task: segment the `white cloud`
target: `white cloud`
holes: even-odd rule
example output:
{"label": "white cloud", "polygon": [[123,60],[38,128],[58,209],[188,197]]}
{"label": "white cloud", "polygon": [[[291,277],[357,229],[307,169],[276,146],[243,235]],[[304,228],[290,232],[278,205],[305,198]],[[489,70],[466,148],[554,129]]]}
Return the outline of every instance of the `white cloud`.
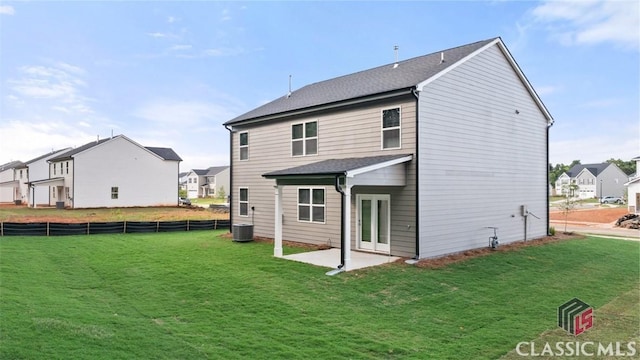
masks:
{"label": "white cloud", "polygon": [[612,43],[619,47],[636,50],[640,48],[640,1],[610,1],[596,0],[594,1],[546,1],[534,9],[532,13],[537,21],[548,24],[553,38],[564,45]]}
{"label": "white cloud", "polygon": [[167,22],[169,23],[173,23],[177,22],[181,20],[180,18],[172,16],[168,16],[167,18]]}
{"label": "white cloud", "polygon": [[[34,65],[36,66],[23,66],[18,69],[19,78],[10,79],[6,81],[12,93],[9,95],[11,100],[15,100],[16,106],[19,100],[33,106],[42,105],[47,105],[43,101],[52,101],[48,108],[68,113],[93,113],[92,109],[88,104],[91,100],[81,94],[83,89],[87,86],[83,78],[86,72],[83,68],[68,64],[60,62],[50,66]],[[29,103],[29,101],[34,101],[37,103]]]}
{"label": "white cloud", "polygon": [[224,48],[217,48],[207,49],[202,52],[206,56],[216,57],[225,56],[231,56],[238,55],[244,53],[244,49],[240,48],[241,47],[232,48],[228,48],[222,47]]}
{"label": "white cloud", "polygon": [[1,5],[0,8],[0,14],[5,15],[13,15],[15,14],[15,10],[12,6],[6,5]]}
{"label": "white cloud", "polygon": [[165,38],[172,37],[172,35],[165,33],[157,32],[153,32],[155,33],[147,33],[147,35],[156,38]]}
{"label": "white cloud", "polygon": [[230,118],[232,114],[224,107],[216,104],[203,102],[193,101],[159,100],[144,105],[137,109],[133,114],[134,116],[153,122],[165,124],[174,124],[181,127],[188,126],[194,126],[200,124],[207,124],[213,121],[220,122],[221,118],[225,120]]}
{"label": "white cloud", "polygon": [[168,49],[171,51],[181,51],[188,50],[192,49],[192,45],[175,45]]}
{"label": "white cloud", "polygon": [[220,20],[223,21],[230,21],[232,18],[230,14],[230,10],[226,9],[224,9],[221,14],[221,16]]}
{"label": "white cloud", "polygon": [[561,88],[557,86],[547,85],[548,86],[544,86],[536,87],[535,89],[538,95],[542,96],[547,95],[549,95],[558,92]]}

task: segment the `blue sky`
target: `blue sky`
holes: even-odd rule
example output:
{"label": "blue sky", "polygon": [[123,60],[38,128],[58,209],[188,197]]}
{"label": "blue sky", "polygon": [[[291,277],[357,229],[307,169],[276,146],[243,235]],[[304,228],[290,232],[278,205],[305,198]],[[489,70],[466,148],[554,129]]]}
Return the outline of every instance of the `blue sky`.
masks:
{"label": "blue sky", "polygon": [[287,93],[290,74],[294,89],[311,83],[394,62],[394,46],[399,45],[399,59],[406,59],[500,35],[555,119],[550,138],[550,163],[569,163],[576,158],[585,163],[604,161],[612,157],[627,160],[640,154],[640,9],[637,1],[526,2],[522,1],[458,2],[163,2],[23,2],[1,1],[0,6],[0,164],[15,160],[27,161],[55,149],[78,146],[113,134],[123,134],[145,146],[172,147],[183,159],[181,170],[228,164],[228,133],[221,123]]}

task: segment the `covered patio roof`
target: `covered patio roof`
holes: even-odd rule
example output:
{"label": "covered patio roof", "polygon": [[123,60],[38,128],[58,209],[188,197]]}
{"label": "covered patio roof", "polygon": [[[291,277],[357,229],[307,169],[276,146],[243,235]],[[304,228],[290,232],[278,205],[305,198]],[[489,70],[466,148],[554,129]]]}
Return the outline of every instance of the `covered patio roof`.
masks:
{"label": "covered patio roof", "polygon": [[12,181],[0,182],[0,187],[9,187],[11,188],[19,186],[19,181],[17,180],[10,180]]}
{"label": "covered patio roof", "polygon": [[282,239],[282,190],[283,186],[308,185],[334,185],[337,191],[342,194],[341,215],[341,262],[338,268],[327,273],[329,276],[352,269],[351,258],[351,188],[356,185],[363,186],[406,186],[406,173],[405,164],[413,159],[413,154],[396,154],[356,158],[330,159],[262,174],[264,178],[276,180],[275,193],[275,225],[274,256],[283,258]]}
{"label": "covered patio roof", "polygon": [[[303,185],[311,183],[316,184],[333,184],[336,176],[340,176],[353,179],[358,178],[357,184],[352,181],[352,185],[376,185],[405,186],[404,171],[404,166],[395,166],[412,160],[413,154],[397,154],[395,155],[388,155],[354,158],[330,159],[304,165],[266,173],[261,176],[270,179],[276,179],[279,185]],[[370,178],[367,182],[364,178]]]}
{"label": "covered patio roof", "polygon": [[56,178],[46,179],[33,181],[29,183],[31,187],[32,186],[63,186],[64,184],[64,178],[62,177],[58,177]]}

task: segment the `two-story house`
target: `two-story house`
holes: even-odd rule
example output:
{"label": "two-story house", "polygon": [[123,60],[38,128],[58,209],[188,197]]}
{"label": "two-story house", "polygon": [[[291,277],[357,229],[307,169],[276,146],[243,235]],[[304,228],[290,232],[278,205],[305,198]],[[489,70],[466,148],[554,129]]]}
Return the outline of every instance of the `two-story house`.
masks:
{"label": "two-story house", "polygon": [[[604,196],[614,196],[623,197],[625,188],[624,184],[628,181],[628,177],[615,163],[606,163],[588,164],[579,164],[575,165],[558,177],[555,184],[557,194],[562,195],[576,197],[581,199],[600,198]],[[568,185],[574,185],[577,187],[572,187]]]}
{"label": "two-story house", "polygon": [[627,188],[627,195],[628,199],[627,203],[629,213],[640,214],[640,156],[630,159],[636,162],[636,173],[624,184]]}
{"label": "two-story house", "polygon": [[24,182],[28,181],[28,171],[25,165],[22,161],[12,161],[8,163],[0,165],[0,203],[10,203],[8,202],[19,204],[26,198],[26,194],[22,193],[20,184]]}
{"label": "two-story house", "polygon": [[192,169],[187,175],[187,180],[186,184],[187,194],[189,198],[213,197],[217,197],[221,194],[227,194],[230,187],[230,166],[216,166],[205,169]]}
{"label": "two-story house", "polygon": [[58,155],[48,160],[49,178],[30,182],[33,187],[48,187],[50,191],[49,205],[55,205],[74,208],[151,206],[174,206],[178,204],[178,180],[180,158],[171,148],[145,147],[122,135],[97,140]]}
{"label": "two-story house", "polygon": [[22,202],[32,207],[36,207],[39,205],[48,205],[50,196],[49,189],[48,187],[39,187],[31,186],[31,182],[45,180],[49,178],[49,165],[48,160],[72,149],[70,148],[59,150],[55,150],[51,152],[30,160],[24,164],[27,180],[20,182],[20,192],[24,198]]}
{"label": "two-story house", "polygon": [[501,243],[544,237],[548,232],[548,131],[553,119],[501,39],[493,38],[311,84],[230,120],[224,124],[230,132],[231,150],[232,223],[254,223],[254,235],[274,238],[274,256],[282,256],[282,239],[342,248],[339,269],[350,269],[352,250],[419,258],[433,257],[488,246],[495,227]]}

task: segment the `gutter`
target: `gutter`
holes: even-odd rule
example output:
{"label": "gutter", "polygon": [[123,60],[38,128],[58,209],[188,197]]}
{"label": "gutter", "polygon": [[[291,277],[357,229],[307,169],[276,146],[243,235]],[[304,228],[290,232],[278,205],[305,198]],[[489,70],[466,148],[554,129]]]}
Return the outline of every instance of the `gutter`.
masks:
{"label": "gutter", "polygon": [[327,110],[374,101],[386,99],[410,94],[414,91],[415,87],[411,87],[398,90],[394,90],[384,93],[372,95],[368,95],[358,98],[340,101],[332,103],[291,110],[278,113],[259,116],[235,121],[232,120],[222,125],[226,127],[229,125],[236,125],[240,124],[244,125],[258,123],[271,120],[311,113],[319,111]]}
{"label": "gutter", "polygon": [[[552,118],[548,124],[546,128],[546,175],[547,183],[545,188],[546,190],[546,204],[548,205],[550,200],[549,189],[550,184],[549,181],[549,129],[553,126],[554,122]],[[550,236],[550,212],[547,205],[547,214],[546,219],[547,235]],[[525,230],[526,232],[526,227]]]}
{"label": "gutter", "polygon": [[[419,141],[420,137],[419,96],[419,91],[414,88],[412,92],[416,99],[416,140],[415,138],[416,150],[414,155],[415,157],[416,165],[416,194],[420,194],[419,189],[420,185],[419,176],[419,149],[420,143]],[[416,236],[415,245],[415,256],[413,260],[417,261],[420,257],[420,210],[420,195],[417,195],[415,202],[415,216],[416,227],[415,232]]]}
{"label": "gutter", "polygon": [[230,229],[230,233],[234,232],[233,231],[233,226],[230,224],[233,224],[233,166],[233,130],[224,123],[224,127],[229,131],[229,147],[230,169],[229,167],[230,172],[229,183],[230,190],[229,191],[229,211]]}

